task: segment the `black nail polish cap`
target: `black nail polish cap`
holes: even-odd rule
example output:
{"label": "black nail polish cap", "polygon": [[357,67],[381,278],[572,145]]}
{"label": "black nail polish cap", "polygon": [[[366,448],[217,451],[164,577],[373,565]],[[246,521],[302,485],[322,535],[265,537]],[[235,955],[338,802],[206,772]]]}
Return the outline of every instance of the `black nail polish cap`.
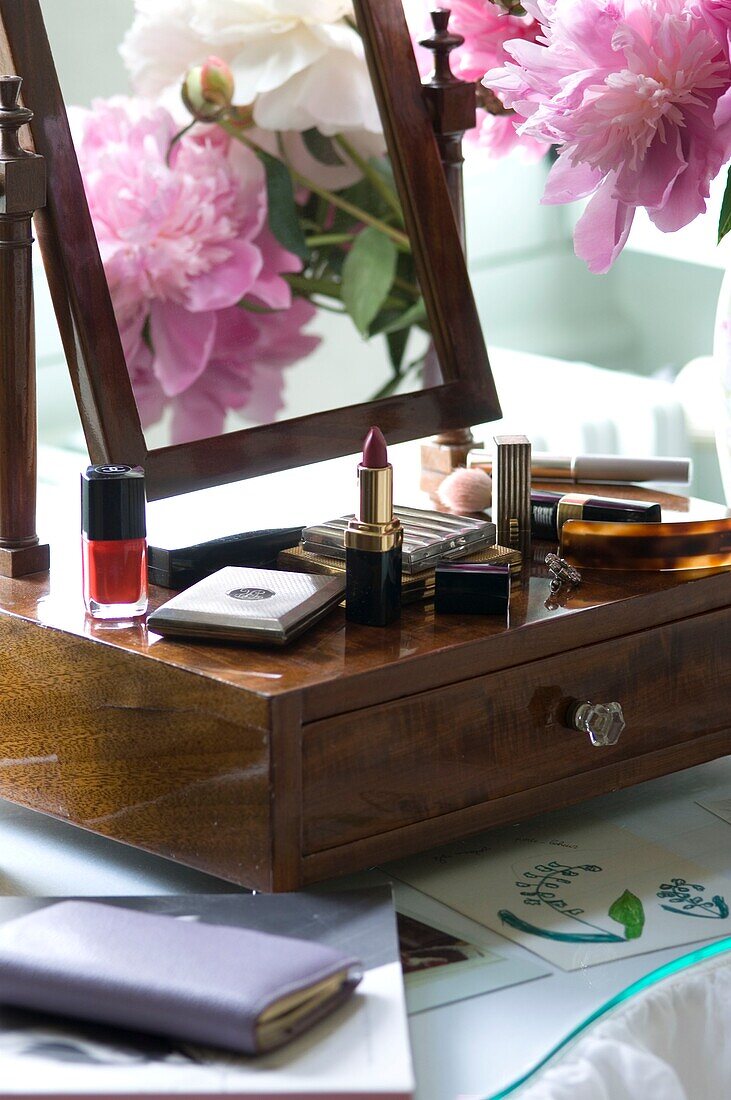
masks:
{"label": "black nail polish cap", "polygon": [[81,476],[82,531],[89,540],[113,541],[142,538],[146,537],[146,512],[145,479],[142,468],[119,464],[89,466]]}

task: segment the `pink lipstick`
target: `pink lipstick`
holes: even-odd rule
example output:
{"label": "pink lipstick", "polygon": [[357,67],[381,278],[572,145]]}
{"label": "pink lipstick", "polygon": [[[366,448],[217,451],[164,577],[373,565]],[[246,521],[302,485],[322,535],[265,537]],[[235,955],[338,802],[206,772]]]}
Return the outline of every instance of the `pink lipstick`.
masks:
{"label": "pink lipstick", "polygon": [[386,441],[378,427],[372,427],[365,441],[362,462],[358,467],[359,507],[356,517],[348,523],[345,533],[346,565],[346,617],[349,621],[370,626],[386,626],[400,615],[401,592],[403,528],[393,513],[393,468],[388,462]]}
{"label": "pink lipstick", "polygon": [[361,467],[373,469],[384,469],[389,466],[387,452],[387,447],[385,439],[382,433],[378,427],[372,427],[369,432],[364,443],[363,456]]}

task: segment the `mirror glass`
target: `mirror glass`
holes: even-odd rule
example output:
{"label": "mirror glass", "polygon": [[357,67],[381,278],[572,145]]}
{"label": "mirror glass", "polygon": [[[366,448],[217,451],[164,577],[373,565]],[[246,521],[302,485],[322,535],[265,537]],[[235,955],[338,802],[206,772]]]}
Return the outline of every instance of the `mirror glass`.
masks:
{"label": "mirror glass", "polygon": [[[288,0],[287,4],[153,3],[42,0],[42,7],[74,138],[147,447],[153,449],[440,385],[441,377],[362,45],[348,0]],[[187,105],[180,93],[187,72]]]}

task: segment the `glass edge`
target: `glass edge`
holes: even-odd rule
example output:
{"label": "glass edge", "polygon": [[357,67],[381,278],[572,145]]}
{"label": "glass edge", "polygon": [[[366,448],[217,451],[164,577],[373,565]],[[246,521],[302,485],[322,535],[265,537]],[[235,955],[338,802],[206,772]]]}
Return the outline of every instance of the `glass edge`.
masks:
{"label": "glass edge", "polygon": [[482,1100],[502,1100],[514,1094],[527,1083],[596,1022],[619,1005],[652,986],[673,975],[689,968],[698,963],[722,954],[731,950],[731,936],[713,942],[675,959],[652,971],[624,989],[602,1005],[578,1025],[529,1070],[511,1084],[495,1093],[485,1096]]}

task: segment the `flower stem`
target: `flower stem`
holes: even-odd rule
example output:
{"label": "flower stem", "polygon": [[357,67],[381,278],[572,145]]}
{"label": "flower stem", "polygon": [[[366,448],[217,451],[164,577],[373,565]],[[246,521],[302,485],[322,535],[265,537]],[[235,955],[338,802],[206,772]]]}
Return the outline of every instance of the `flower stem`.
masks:
{"label": "flower stem", "polygon": [[170,142],[166,155],[165,162],[167,167],[170,167],[170,160],[174,146],[201,120],[195,118],[177,133],[173,137]]}
{"label": "flower stem", "polygon": [[394,279],[393,285],[406,293],[416,301],[422,296],[418,287],[399,276],[395,276]]}
{"label": "flower stem", "polygon": [[348,315],[346,308],[339,308],[326,303],[321,300],[313,300],[314,303],[318,309],[336,315],[347,317]]}
{"label": "flower stem", "polygon": [[344,233],[334,233],[328,234],[316,234],[306,237],[307,244],[312,248],[322,247],[330,245],[336,245],[348,243],[352,243],[355,238],[354,234]]}
{"label": "flower stem", "polygon": [[[310,298],[315,295],[327,297],[338,301],[342,301],[341,285],[330,279],[322,279],[312,278],[305,275],[289,274],[284,277],[292,289],[302,297]],[[384,302],[382,308],[397,311],[403,311],[409,307],[409,303],[398,297],[389,296]]]}
{"label": "flower stem", "polygon": [[[357,221],[371,226],[390,238],[402,252],[410,253],[411,249],[410,240],[405,233],[391,226],[367,212],[361,209],[338,194],[329,191],[302,174],[289,163],[288,168],[293,180],[301,186],[352,216]],[[227,121],[222,120],[218,123],[226,132],[257,153],[265,151],[249,138],[245,137],[239,128]]]}
{"label": "flower stem", "polygon": [[348,140],[342,135],[338,135],[333,139],[346,155],[356,166],[381,196],[397,217],[400,227],[404,224],[402,207],[399,198],[383,177],[365,158],[361,156]]}
{"label": "flower stem", "polygon": [[295,168],[290,168],[293,179],[302,186],[325,199],[357,220],[374,228],[390,238],[401,251],[409,253],[411,249],[409,238],[405,233],[391,226],[338,195],[328,191],[301,174]]}
{"label": "flower stem", "polygon": [[316,294],[332,298],[341,301],[342,297],[339,284],[329,279],[318,279],[296,274],[285,275],[285,279],[293,290],[305,296]]}

